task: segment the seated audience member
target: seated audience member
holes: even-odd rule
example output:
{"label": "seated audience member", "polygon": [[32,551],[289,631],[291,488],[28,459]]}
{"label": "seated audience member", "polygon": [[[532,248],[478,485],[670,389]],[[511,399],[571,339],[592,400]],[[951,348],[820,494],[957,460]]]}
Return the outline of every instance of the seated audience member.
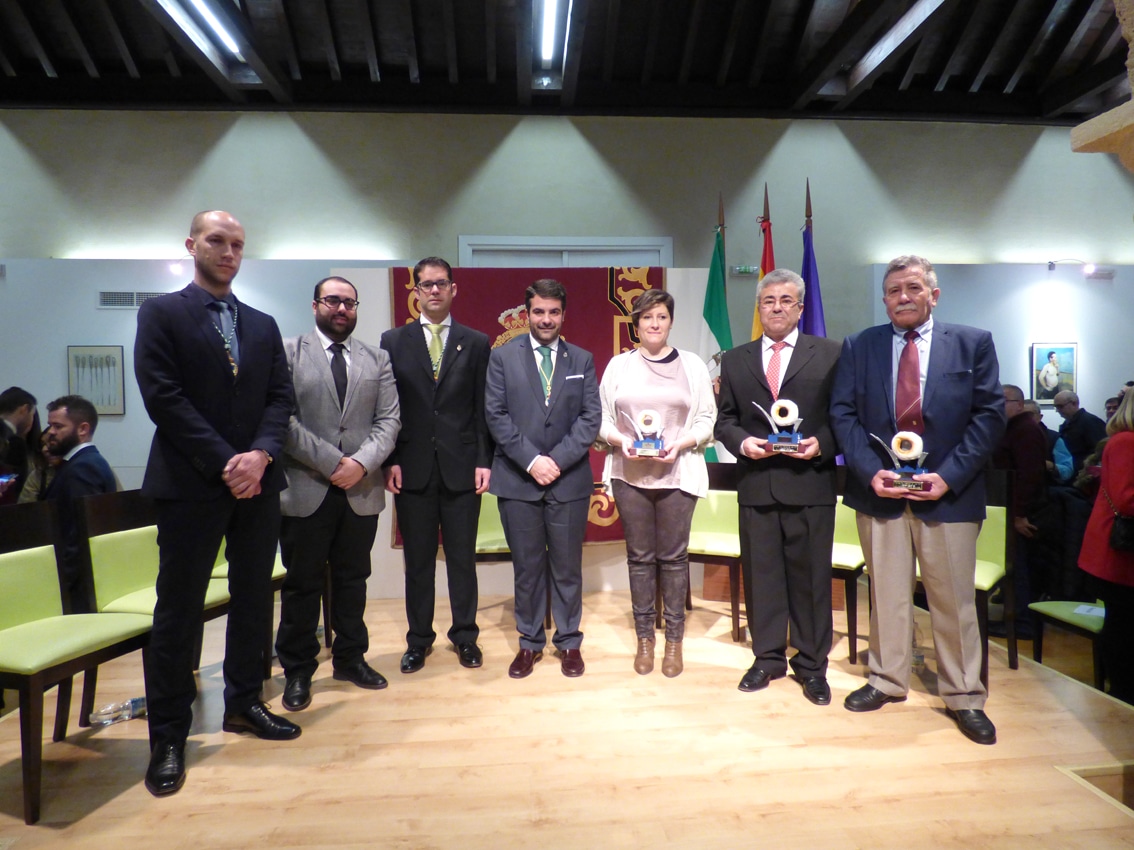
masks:
{"label": "seated audience member", "polygon": [[36,398],[20,387],[11,387],[0,393],[0,476],[12,476],[0,481],[0,505],[16,503],[29,473],[29,437],[34,427],[37,432],[33,438],[38,440]]}
{"label": "seated audience member", "polygon": [[34,455],[30,456],[29,474],[18,500],[19,504],[45,499],[47,490],[54,479],[58,469],[62,463],[62,459],[51,454],[47,441],[47,433],[42,433],[39,438],[40,450],[38,456]]}
{"label": "seated audience member", "polygon": [[1044,432],[1047,442],[1046,469],[1050,483],[1062,483],[1070,481],[1074,473],[1073,459],[1058,432],[1046,426],[1038,403],[1034,400],[1025,400],[1023,404],[1025,408]]}
{"label": "seated audience member", "polygon": [[[1024,407],[1024,394],[1019,386],[1003,384],[1007,428],[993,456],[994,468],[1012,471],[1014,478],[1012,516],[1016,535],[1015,580],[1015,601],[1018,638],[1029,639],[1032,631],[1027,605],[1038,598],[1043,589],[1043,575],[1030,569],[1032,544],[1038,537],[1039,527],[1029,519],[1046,508],[1047,498],[1045,479],[1046,438],[1042,429]],[[992,623],[990,633],[998,632]]]}
{"label": "seated audience member", "polygon": [[1121,396],[1117,396],[1106,399],[1105,403],[1105,417],[1108,422],[1117,410],[1121,400]]}
{"label": "seated audience member", "polygon": [[1106,424],[1102,419],[1080,407],[1079,398],[1073,391],[1061,391],[1054,397],[1054,406],[1064,421],[1060,427],[1059,432],[1072,456],[1076,473],[1082,468],[1084,459],[1094,450],[1098,442],[1106,436]]}
{"label": "seated audience member", "polygon": [[1094,589],[1105,604],[1105,616],[1102,637],[1103,666],[1110,684],[1109,694],[1134,705],[1134,657],[1129,650],[1134,643],[1134,551],[1114,549],[1110,544],[1117,514],[1128,517],[1134,515],[1134,393],[1128,393],[1107,426],[1108,441],[1102,453],[1099,480],[1099,493],[1090,516],[1079,560],[1079,567],[1094,577]]}
{"label": "seated audience member", "polygon": [[63,548],[60,566],[66,593],[69,594],[71,613],[89,613],[91,608],[91,591],[82,580],[80,566],[80,543],[77,523],[78,509],[77,500],[85,496],[116,491],[116,480],[108,464],[91,441],[98,422],[98,415],[92,403],[81,396],[69,395],[57,399],[48,404],[48,424],[46,440],[49,451],[62,462],[45,494],[45,499],[57,501]]}

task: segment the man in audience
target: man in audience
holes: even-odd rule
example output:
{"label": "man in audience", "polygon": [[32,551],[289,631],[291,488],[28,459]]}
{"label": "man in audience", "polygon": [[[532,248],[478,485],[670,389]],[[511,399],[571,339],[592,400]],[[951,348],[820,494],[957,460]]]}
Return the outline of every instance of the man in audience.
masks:
{"label": "man in audience", "polygon": [[1045,465],[1049,482],[1055,484],[1061,484],[1070,481],[1074,473],[1073,460],[1058,432],[1047,427],[1043,420],[1042,412],[1037,401],[1028,399],[1023,402],[1025,409],[1041,429],[1045,436],[1047,447]]}
{"label": "man in audience", "polygon": [[319,642],[316,635],[325,570],[330,570],[333,640],[332,653],[333,677],[367,689],[385,689],[388,680],[367,664],[368,632],[364,620],[367,580],[371,572],[371,551],[385,499],[381,465],[393,448],[400,425],[397,394],[388,354],[353,337],[359,303],[356,287],[344,278],[330,277],[316,284],[313,297],[314,332],[284,342],[296,398],[296,413],[291,418],[283,462],[288,484],[282,495],[281,553],[287,572],[281,593],[281,612],[276,648],[286,679],[282,702],[286,709],[299,712],[311,703],[311,678],[318,666]]}
{"label": "man in audience", "polygon": [[1116,396],[1107,399],[1105,402],[1105,418],[1108,422],[1112,418],[1118,407],[1121,401],[1121,396]]}
{"label": "man in audience", "polygon": [[450,312],[458,290],[450,264],[438,256],[419,261],[412,271],[420,319],[383,333],[380,345],[389,357],[397,387],[402,427],[384,472],[386,489],[394,494],[405,565],[405,602],[408,622],[407,647],[400,661],[400,671],[406,675],[421,670],[437,636],[433,627],[439,530],[444,548],[452,623],[447,635],[463,668],[481,668],[484,659],[477,642],[479,631],[476,621],[479,598],[475,556],[476,538],[482,494],[488,490],[491,473],[491,448],[484,416],[485,377],[490,347],[487,335],[454,321]]}
{"label": "man in audience", "polygon": [[[763,276],[757,287],[757,304],[764,333],[761,338],[725,353],[721,362],[721,382],[716,437],[737,458],[741,476],[737,486],[741,555],[754,661],[739,683],[741,692],[759,691],[788,672],[787,641],[797,651],[789,663],[808,701],[825,706],[832,700],[826,675],[832,639],[831,598],[831,554],[835,522],[837,450],[829,422],[830,391],[841,346],[835,341],[799,333],[798,326],[804,307],[805,284],[792,270],[776,269]],[[768,439],[774,429],[754,403],[771,412],[779,399],[792,402],[798,408],[800,439],[797,452],[775,452]]]}
{"label": "man in audience", "polygon": [[1080,407],[1079,398],[1076,393],[1069,391],[1060,391],[1054,398],[1055,409],[1064,420],[1059,429],[1059,433],[1072,457],[1075,473],[1082,468],[1084,459],[1094,451],[1098,442],[1106,436],[1106,424],[1102,419]]}
{"label": "man in audience", "polygon": [[36,450],[26,442],[35,420],[37,403],[35,397],[22,388],[13,386],[0,393],[0,505],[16,503],[32,467],[30,452]]}
{"label": "man in audience", "polygon": [[231,285],[241,266],[245,230],[230,213],[214,210],[195,215],[185,247],[194,260],[194,281],[180,291],[145,301],[139,310],[134,360],[136,378],[148,413],[156,427],[141,492],[155,500],[160,558],[153,626],[147,662],[147,701],[151,754],[144,784],[155,797],[176,793],[185,781],[184,751],[197,689],[192,667],[206,589],[223,538],[229,567],[230,604],[223,669],[225,710],[222,729],[277,741],[299,737],[300,727],[270,712],[261,700],[265,644],[271,630],[273,607],[271,578],[280,531],[280,492],[286,485],[281,456],[293,407],[292,384],[280,334],[273,318],[235,299]]}
{"label": "man in audience", "polygon": [[[929,606],[937,659],[938,690],[949,716],[967,738],[983,745],[996,743],[996,729],[983,710],[988,691],[980,680],[982,648],[974,596],[977,536],[985,513],[984,469],[1004,432],[1004,399],[998,376],[998,360],[990,332],[936,321],[931,316],[940,294],[933,266],[921,256],[902,256],[890,262],[881,289],[890,322],[845,338],[832,393],[831,422],[848,467],[845,503],[856,510],[860,539],[871,576],[872,602],[868,683],[846,697],[844,706],[854,712],[872,711],[907,698],[911,672],[915,562],[919,564]],[[902,479],[886,447],[896,447],[904,464],[928,470]]]}
{"label": "man in audience", "polygon": [[528,677],[547,643],[544,625],[547,588],[550,580],[553,618],[557,629],[552,641],[560,654],[562,674],[572,678],[585,673],[581,651],[582,547],[594,485],[588,454],[601,425],[601,405],[592,354],[560,338],[568,294],[560,282],[543,278],[527,288],[525,295],[530,333],[491,351],[485,397],[486,422],[497,447],[492,470],[491,492],[496,495],[515,574],[515,614],[520,648],[508,670],[510,678]]}
{"label": "man in audience", "polygon": [[116,491],[116,481],[108,464],[92,441],[98,421],[98,415],[93,404],[85,398],[75,395],[67,395],[48,403],[48,426],[46,432],[46,443],[51,454],[63,461],[43,498],[56,501],[63,544],[60,566],[72,614],[93,612],[93,590],[83,579],[81,552],[86,541],[80,538],[78,525],[79,499],[86,496]]}

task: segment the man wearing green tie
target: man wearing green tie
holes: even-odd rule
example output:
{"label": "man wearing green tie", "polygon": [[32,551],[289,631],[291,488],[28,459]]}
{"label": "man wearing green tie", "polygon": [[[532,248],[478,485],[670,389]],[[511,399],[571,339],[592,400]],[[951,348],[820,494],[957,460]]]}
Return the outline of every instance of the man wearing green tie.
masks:
{"label": "man wearing green tie", "polygon": [[388,352],[398,391],[402,428],[384,468],[386,489],[395,496],[398,525],[403,540],[406,582],[407,646],[399,667],[405,675],[421,670],[437,636],[433,628],[438,530],[443,538],[452,621],[448,634],[462,666],[475,669],[483,664],[476,621],[478,601],[475,548],[481,496],[489,487],[491,454],[484,414],[485,377],[490,345],[486,335],[453,321],[450,311],[458,290],[450,264],[440,257],[427,257],[415,265],[413,274],[419,319],[383,333],[380,346]]}

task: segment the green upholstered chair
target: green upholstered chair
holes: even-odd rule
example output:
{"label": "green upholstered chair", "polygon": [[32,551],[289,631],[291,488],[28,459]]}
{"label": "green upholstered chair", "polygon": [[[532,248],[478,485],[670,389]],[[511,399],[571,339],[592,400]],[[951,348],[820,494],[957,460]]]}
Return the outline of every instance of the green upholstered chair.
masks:
{"label": "green upholstered chair", "polygon": [[34,545],[0,553],[0,687],[15,689],[19,694],[23,787],[23,810],[25,822],[33,825],[40,817],[44,689],[58,684],[59,698],[53,741],[65,738],[73,675],[83,671],[89,678],[99,664],[146,646],[153,618],[137,614],[64,614],[53,536],[52,506],[48,501],[0,508],[0,548],[6,550],[35,541]]}
{"label": "green upholstered chair", "polygon": [[832,550],[832,577],[843,581],[849,650],[849,662],[857,664],[857,638],[858,579],[864,572],[865,564],[858,533],[855,511],[843,505],[841,495],[836,505],[834,540]]}
{"label": "green upholstered chair", "polygon": [[689,558],[707,565],[724,566],[729,570],[731,617],[731,633],[734,641],[742,642],[743,635],[740,625],[740,566],[739,507],[735,490],[724,490],[710,489],[704,499],[699,499],[693,514],[688,551]]}
{"label": "green upholstered chair", "polygon": [[[227,586],[229,565],[227,559],[224,539],[222,539],[211,575],[209,590],[206,599],[206,610],[210,605],[210,595],[216,586],[220,587],[226,597],[228,596]],[[323,606],[326,645],[329,649],[331,645],[331,625],[330,568],[327,564],[324,579]],[[287,572],[283,564],[281,555],[277,550],[271,578],[273,594],[281,589]],[[274,628],[270,628],[267,641],[264,678],[271,678],[271,661],[274,643]]]}
{"label": "green upholstered chair", "polygon": [[[1029,608],[1037,622],[1037,628],[1033,644],[1033,659],[1040,664],[1043,660],[1043,642],[1045,625],[1050,624],[1091,641],[1093,662],[1093,678],[1095,687],[1100,690],[1105,690],[1105,671],[1102,659],[1102,645],[1100,639],[1104,621],[1104,614],[1079,612],[1080,608],[1084,607],[1084,603],[1079,601],[1043,601],[1029,604]],[[1104,609],[1104,603],[1100,600],[1090,607]]]}

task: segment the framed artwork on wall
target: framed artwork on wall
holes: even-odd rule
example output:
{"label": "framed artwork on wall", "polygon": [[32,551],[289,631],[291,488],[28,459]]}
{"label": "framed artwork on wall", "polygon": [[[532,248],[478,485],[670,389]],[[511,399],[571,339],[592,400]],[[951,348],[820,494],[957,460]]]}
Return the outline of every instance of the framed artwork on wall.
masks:
{"label": "framed artwork on wall", "polygon": [[111,345],[95,346],[67,346],[68,382],[69,394],[82,396],[92,402],[100,415],[121,415],[125,413],[123,347]]}
{"label": "framed artwork on wall", "polygon": [[1037,342],[1030,345],[1030,372],[1032,376],[1032,397],[1042,405],[1052,406],[1054,397],[1058,392],[1067,391],[1075,392],[1077,387],[1077,343],[1055,343]]}

